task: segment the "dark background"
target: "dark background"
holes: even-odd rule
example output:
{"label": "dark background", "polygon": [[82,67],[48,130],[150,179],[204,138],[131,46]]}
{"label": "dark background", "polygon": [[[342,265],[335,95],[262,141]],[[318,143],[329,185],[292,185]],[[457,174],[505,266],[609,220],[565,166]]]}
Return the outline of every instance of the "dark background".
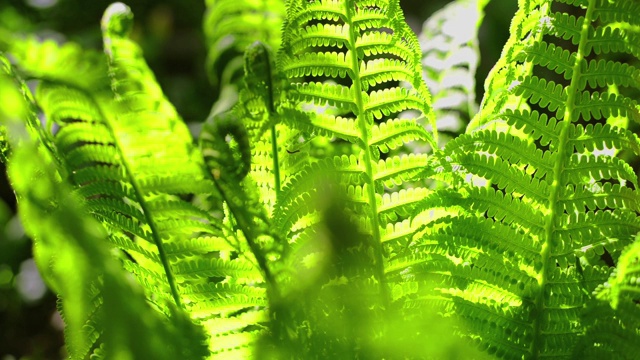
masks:
{"label": "dark background", "polygon": [[[4,165],[0,164],[0,304],[0,360],[29,359],[59,359],[64,354],[63,345],[62,322],[57,313],[55,296],[45,289],[31,259],[31,241],[25,237],[19,221],[15,215],[15,197],[6,180]],[[187,122],[204,121],[218,95],[217,90],[209,84],[204,67],[206,52],[201,23],[205,9],[204,0],[131,0],[126,3],[132,8],[136,22],[133,37],[142,47],[146,58],[166,94]],[[19,29],[79,43],[88,48],[101,49],[100,18],[111,1],[103,0],[0,0],[0,27]],[[497,60],[508,35],[508,27],[517,6],[515,0],[493,1],[487,7],[485,20],[480,30],[481,63],[477,75],[477,99],[481,99],[483,81],[491,67]],[[449,2],[445,0],[400,0],[407,20],[415,31],[419,31],[424,21],[434,12]]]}

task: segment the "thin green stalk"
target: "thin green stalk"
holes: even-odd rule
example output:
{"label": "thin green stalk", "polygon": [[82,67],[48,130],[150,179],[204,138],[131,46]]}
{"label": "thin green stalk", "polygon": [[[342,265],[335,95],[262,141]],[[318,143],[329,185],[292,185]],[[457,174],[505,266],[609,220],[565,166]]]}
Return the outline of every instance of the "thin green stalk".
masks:
{"label": "thin green stalk", "polygon": [[262,271],[269,290],[275,296],[279,299],[279,289],[274,277],[267,264],[267,260],[263,255],[256,241],[256,235],[250,220],[245,217],[246,212],[242,209],[242,204],[234,202],[234,197],[227,196],[227,192],[222,184],[222,180],[217,179],[213,179],[217,189],[223,199],[228,205],[236,221],[238,226],[243,233],[246,240],[259,266]]}
{"label": "thin green stalk", "polygon": [[[371,151],[367,120],[364,114],[364,104],[362,96],[362,85],[360,81],[360,61],[356,50],[356,43],[359,29],[349,26],[349,35],[351,66],[354,72],[353,84],[356,101],[356,106],[359,112],[357,120],[362,141],[364,145],[363,149],[364,155],[365,170],[367,175],[367,190],[368,200],[371,211],[370,215],[373,239],[373,247],[375,259],[375,273],[378,280],[385,307],[388,307],[390,300],[384,275],[384,267],[382,246],[376,198],[373,164],[373,156]],[[347,12],[347,22],[351,24],[356,4],[352,1],[346,1],[345,4]]]}
{"label": "thin green stalk", "polygon": [[115,147],[125,169],[127,176],[142,210],[144,217],[150,228],[153,240],[158,250],[158,254],[165,272],[171,293],[175,303],[180,308],[184,308],[179,295],[175,279],[171,270],[170,264],[168,259],[155,221],[152,216],[141,188],[134,175],[130,165],[122,151],[122,146],[118,136],[116,136],[113,126],[106,116],[102,114],[105,120],[104,122],[114,140]]}
{"label": "thin green stalk", "polygon": [[[273,162],[274,186],[276,197],[276,204],[280,198],[281,185],[279,162],[278,145],[276,124],[271,126],[271,138]],[[267,80],[268,106],[270,121],[274,116],[278,116],[275,107],[273,82],[270,58],[266,62],[267,72],[268,76]]]}
{"label": "thin green stalk", "polygon": [[582,63],[584,61],[585,47],[588,39],[589,29],[593,16],[593,10],[595,6],[595,0],[589,0],[585,17],[582,26],[576,58],[573,68],[573,75],[567,91],[567,98],[562,129],[558,137],[558,150],[557,160],[553,170],[553,178],[548,199],[550,211],[546,218],[543,243],[540,255],[542,263],[542,268],[538,277],[539,290],[534,301],[537,314],[533,322],[533,341],[530,349],[534,359],[538,359],[543,348],[542,337],[542,327],[545,322],[545,288],[548,282],[548,276],[555,265],[550,263],[551,248],[553,243],[553,237],[556,230],[556,217],[562,214],[562,204],[558,201],[562,186],[561,181],[564,168],[564,163],[568,150],[567,141],[570,125],[574,121],[576,96],[578,92],[579,83],[581,75]]}
{"label": "thin green stalk", "polygon": [[279,164],[278,145],[277,140],[277,136],[276,125],[271,126],[271,137],[273,160],[274,187],[276,198],[276,203],[278,203],[280,196],[281,188],[281,184]]}

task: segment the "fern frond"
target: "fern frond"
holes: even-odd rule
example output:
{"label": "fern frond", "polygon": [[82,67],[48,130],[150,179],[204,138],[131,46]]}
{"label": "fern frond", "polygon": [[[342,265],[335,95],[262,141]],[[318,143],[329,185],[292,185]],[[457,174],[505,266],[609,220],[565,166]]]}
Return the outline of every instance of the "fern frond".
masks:
{"label": "fern frond", "polygon": [[[484,125],[490,121],[490,116],[508,105],[517,106],[519,98],[514,96],[504,96],[514,81],[531,74],[532,67],[524,65],[512,66],[521,55],[524,50],[540,42],[543,32],[535,32],[536,28],[550,11],[550,7],[547,2],[542,4],[531,2],[524,2],[519,4],[519,8],[512,20],[509,31],[510,35],[508,40],[503,49],[503,54],[495,65],[486,79],[484,85],[485,95],[481,104],[479,113],[474,117],[468,126],[468,131]],[[558,19],[565,15],[559,14]],[[516,108],[512,110],[521,110]]]}
{"label": "fern frond", "polygon": [[639,310],[637,305],[633,305],[625,304],[625,306],[621,306],[619,310],[615,311],[606,305],[599,305],[589,313],[590,330],[581,344],[577,349],[574,356],[589,359],[597,359],[615,354],[617,358],[630,360],[634,358],[636,353],[640,350],[638,346],[638,333],[632,329],[637,329],[640,323],[638,318]]}
{"label": "fern frond", "polygon": [[624,252],[621,256],[617,266],[610,278],[604,285],[603,289],[600,289],[598,296],[600,298],[609,301],[613,309],[617,309],[621,303],[633,303],[637,304],[640,292],[640,288],[638,282],[640,270],[640,263],[638,256],[640,244],[636,239]]}
{"label": "fern frond", "polygon": [[[621,151],[637,152],[637,136],[611,122],[613,118],[638,122],[638,107],[631,94],[637,90],[633,67],[614,58],[619,55],[632,55],[635,61],[639,60],[633,34],[610,23],[624,18],[616,14],[633,2],[618,2],[614,5],[604,1],[565,1],[580,17],[552,10],[558,1],[521,2],[512,23],[511,36],[487,82],[481,110],[468,127],[467,133],[446,145],[442,162],[451,163],[453,189],[436,191],[428,195],[414,220],[420,232],[411,245],[415,252],[423,251],[438,261],[413,264],[410,256],[396,261],[405,263],[415,276],[434,277],[442,284],[431,290],[419,287],[413,296],[448,313],[460,314],[470,325],[468,337],[479,342],[483,348],[501,358],[570,358],[583,343],[583,335],[598,327],[583,318],[583,304],[593,302],[592,292],[606,277],[607,269],[600,266],[609,255],[616,262],[621,251],[640,229],[637,200],[637,175],[626,161],[615,156]],[[589,346],[604,346],[600,340],[588,339]],[[390,277],[403,278],[399,268]],[[489,328],[510,330],[498,334]]]}
{"label": "fern frond", "polygon": [[108,67],[106,59],[100,52],[85,49],[75,43],[69,42],[59,46],[54,40],[41,41],[35,35],[24,38],[16,35],[7,42],[8,46],[5,51],[13,56],[19,69],[27,79],[39,79],[66,85],[70,87],[98,92],[109,89]]}
{"label": "fern frond", "polygon": [[[241,78],[243,62],[242,55],[247,47],[256,41],[262,42],[274,49],[278,49],[280,42],[280,32],[285,11],[284,2],[275,0],[206,0],[206,11],[203,21],[203,27],[207,42],[208,53],[206,63],[207,72],[211,81],[215,84],[227,85],[231,83],[239,83]],[[226,59],[226,64],[221,63],[221,59]]]}
{"label": "fern frond", "polygon": [[[242,247],[231,246],[243,256],[234,260],[221,257],[222,252],[228,249],[229,245],[207,240],[213,238],[232,238],[225,226],[218,219],[178,197],[187,194],[215,194],[216,190],[210,176],[204,169],[200,154],[192,144],[186,128],[171,105],[163,96],[150,71],[140,56],[138,47],[125,37],[126,29],[118,28],[126,23],[129,11],[118,12],[116,8],[113,20],[109,21],[109,9],[103,27],[105,31],[105,49],[110,58],[114,76],[113,82],[118,104],[128,110],[127,115],[118,118],[117,127],[123,126],[129,134],[136,134],[137,143],[116,142],[132,157],[125,158],[124,167],[139,172],[131,181],[132,187],[140,194],[135,199],[144,210],[152,241],[159,253],[166,257],[169,268],[163,263],[162,272],[166,274],[174,272],[178,285],[172,292],[179,293],[179,289],[186,289],[201,283],[206,279],[213,279],[214,283],[227,279],[246,284],[249,280],[252,284],[260,283],[263,278],[255,264],[245,258],[248,251]],[[242,298],[232,297],[227,304],[219,304],[186,294],[179,294],[188,311],[199,319],[211,318],[224,319],[230,315],[221,310],[226,307],[246,303]],[[255,340],[251,333],[239,328],[238,332],[221,335],[210,333],[211,339],[210,348],[212,352],[234,349],[229,340],[240,336]],[[188,253],[189,246],[180,245],[168,246],[162,244],[164,238],[167,243],[195,242],[198,246],[196,253]],[[246,166],[233,176],[241,177],[248,172],[248,152],[241,155]],[[222,132],[235,134],[238,141],[244,139],[242,133],[234,133],[234,128],[224,128]],[[250,312],[258,311],[255,303],[246,306]],[[245,230],[245,236],[249,239],[255,235]],[[260,265],[264,266],[259,255],[254,251]],[[212,245],[208,250],[201,245]],[[170,249],[180,252],[169,253]],[[162,144],[161,148],[152,144]]]}
{"label": "fern frond", "polygon": [[[246,184],[251,184],[250,179],[245,179],[251,168],[251,150],[249,145],[248,134],[240,120],[234,113],[226,113],[221,116],[217,116],[208,121],[203,128],[200,141],[205,161],[213,177],[215,184],[226,203],[236,223],[235,227],[243,233],[243,235],[266,277],[270,278],[270,269],[267,265],[264,255],[266,250],[259,247],[257,240],[260,236],[269,233],[267,211],[261,201],[260,194],[256,189],[249,186],[243,186],[243,179]],[[234,160],[234,155],[238,151],[240,155],[241,165],[237,166]],[[234,147],[226,141],[229,137],[233,138],[238,145]]]}
{"label": "fern frond", "polygon": [[584,340],[581,343],[576,352],[577,356],[595,357],[607,352],[614,352],[619,353],[621,358],[631,358],[638,349],[637,345],[640,338],[640,307],[638,303],[640,296],[639,276],[640,272],[639,247],[638,236],[636,240],[626,248],[620,257],[616,268],[608,279],[594,291],[598,302],[592,303],[585,317],[590,326]]}
{"label": "fern frond", "polygon": [[[377,279],[383,283],[381,241],[388,224],[381,222],[378,206],[384,193],[393,193],[390,188],[414,179],[424,166],[425,157],[415,156],[401,158],[397,154],[381,161],[380,153],[396,149],[410,141],[426,141],[436,149],[435,140],[417,122],[423,116],[433,121],[430,97],[421,77],[421,55],[416,37],[404,23],[402,13],[396,1],[371,2],[367,1],[337,1],[311,2],[297,1],[289,4],[283,35],[283,43],[278,59],[278,69],[284,74],[291,85],[287,90],[290,100],[281,105],[281,111],[287,124],[307,136],[320,136],[345,140],[355,145],[354,161],[348,164],[359,166],[357,177],[345,177],[344,164],[332,164],[331,169],[343,180],[338,180],[347,196],[347,204],[359,215],[365,209],[367,217],[358,217],[362,230],[370,234],[378,269]],[[295,181],[286,189],[296,191],[294,195],[283,195],[287,200],[275,208],[280,210],[289,209],[294,206],[308,214],[316,213],[302,200],[316,192],[303,185],[303,181]],[[404,217],[407,211],[398,203],[398,211],[394,214],[394,205],[387,203],[386,214]],[[288,220],[275,220],[292,227],[298,220],[306,222],[307,218],[300,215]],[[406,83],[409,87],[401,87],[399,83]],[[297,186],[305,190],[294,190]]]}
{"label": "fern frond", "polygon": [[[28,233],[37,242],[35,254],[38,263],[44,267],[47,279],[58,294],[62,303],[61,307],[66,324],[65,333],[70,359],[82,359],[101,353],[101,342],[108,348],[108,356],[142,357],[149,356],[160,359],[167,359],[179,357],[202,358],[206,353],[204,333],[201,328],[185,320],[186,315],[173,307],[169,316],[163,316],[150,307],[138,286],[132,282],[109,254],[104,228],[91,216],[65,179],[60,179],[57,166],[47,148],[43,147],[38,136],[25,136],[24,125],[14,115],[35,118],[35,111],[25,111],[28,100],[5,82],[8,73],[6,68],[2,68],[0,83],[4,100],[14,100],[13,105],[23,109],[9,116],[0,112],[0,123],[16,130],[11,138],[14,148],[9,164],[9,175],[20,202],[20,213]],[[0,56],[0,62],[4,63],[4,56]],[[101,321],[106,317],[111,321]]]}
{"label": "fern frond", "polygon": [[[426,142],[435,150],[437,140],[420,123],[427,118],[435,130],[429,95],[421,77],[420,63],[421,57],[416,37],[406,25],[397,1],[329,1],[317,2],[295,1],[289,3],[281,47],[278,58],[278,69],[286,78],[284,89],[287,99],[278,104],[277,113],[283,124],[298,131],[310,158],[305,166],[286,180],[273,209],[273,224],[277,232],[290,241],[283,246],[284,267],[278,272],[280,281],[289,285],[281,304],[274,304],[273,344],[284,343],[276,351],[293,357],[302,355],[331,357],[335,354],[358,354],[366,339],[351,339],[326,324],[325,313],[334,314],[337,319],[346,319],[344,314],[335,312],[334,304],[356,311],[361,308],[343,294],[360,298],[366,293],[371,314],[364,317],[372,324],[365,329],[355,323],[347,326],[363,334],[381,333],[379,309],[390,306],[389,291],[384,272],[385,258],[403,250],[416,228],[408,219],[418,202],[409,195],[426,193],[425,189],[406,191],[399,195],[398,191],[421,179],[428,160],[426,155],[401,156],[402,146],[409,142]],[[312,299],[299,300],[302,292],[312,291],[324,299],[322,304]],[[299,277],[300,268],[315,274],[309,280]],[[304,327],[312,329],[313,333],[305,334]],[[313,344],[317,341],[326,345],[322,347]],[[286,328],[297,323],[297,329]]]}
{"label": "fern frond", "polygon": [[475,98],[475,74],[479,61],[478,31],[484,15],[484,8],[489,1],[484,0],[478,1],[461,0],[452,2],[430,16],[424,23],[419,37],[423,55],[423,75],[433,97],[433,105],[439,124],[440,129],[450,131],[457,131],[474,116],[477,111],[477,106]]}
{"label": "fern frond", "polygon": [[[575,356],[582,356],[588,358],[595,358],[606,353],[616,353],[620,358],[631,359],[638,350],[637,344],[640,337],[640,308],[638,304],[638,283],[637,279],[638,267],[638,243],[636,235],[636,240],[624,250],[615,269],[606,282],[600,281],[599,287],[594,290],[596,300],[590,303],[583,317],[585,322],[590,326],[575,352]],[[604,274],[610,273],[607,270]]]}
{"label": "fern frond", "polygon": [[[50,73],[33,71],[30,76],[40,77],[41,83],[35,96],[50,124],[57,124],[59,129],[49,125],[50,131],[44,131],[36,121],[32,127],[43,132],[42,140],[52,138],[51,153],[59,157],[62,178],[72,181],[79,195],[85,198],[85,206],[109,233],[107,244],[115,248],[125,269],[131,272],[138,281],[147,297],[165,317],[178,319],[175,307],[191,312],[196,309],[202,315],[205,307],[197,308],[201,301],[179,293],[179,289],[207,281],[209,274],[217,274],[214,283],[237,276],[260,283],[261,275],[253,264],[243,273],[222,259],[194,264],[194,256],[214,258],[244,250],[232,243],[235,238],[217,217],[185,200],[193,196],[216,195],[214,184],[204,168],[201,155],[193,144],[187,128],[173,107],[166,99],[142,57],[140,48],[126,37],[131,28],[132,16],[126,5],[118,3],[107,9],[103,21],[106,61],[100,57],[103,67],[95,59],[96,54],[65,45],[58,56],[54,47],[51,53],[72,64],[99,64],[94,67],[104,76],[87,76],[85,82],[78,82],[63,70]],[[96,349],[103,349],[108,353],[121,351],[108,345],[103,348],[98,345],[111,335],[98,328]],[[101,81],[111,75],[112,92]],[[212,309],[208,317],[225,318]],[[31,64],[24,60],[25,73]],[[186,268],[196,272],[182,271]]]}

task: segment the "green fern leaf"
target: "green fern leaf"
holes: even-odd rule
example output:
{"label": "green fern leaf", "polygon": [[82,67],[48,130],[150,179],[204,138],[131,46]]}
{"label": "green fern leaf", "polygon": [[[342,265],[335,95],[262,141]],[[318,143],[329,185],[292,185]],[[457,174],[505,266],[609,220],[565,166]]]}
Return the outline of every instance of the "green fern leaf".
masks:
{"label": "green fern leaf", "polygon": [[[196,267],[201,275],[179,273],[184,267],[193,266],[193,256],[217,257],[230,252],[236,253],[244,250],[231,241],[235,238],[217,217],[185,200],[185,196],[215,194],[215,188],[184,124],[171,104],[166,100],[144,60],[138,46],[126,38],[132,22],[131,13],[125,5],[118,3],[108,9],[103,20],[104,41],[108,62],[115,99],[108,86],[103,86],[107,71],[103,66],[103,77],[89,75],[84,82],[74,81],[74,77],[64,71],[31,71],[33,77],[41,76],[36,98],[50,125],[50,133],[36,123],[32,124],[44,140],[51,138],[51,153],[58,158],[63,177],[73,182],[79,195],[85,197],[85,206],[104,226],[108,233],[108,244],[117,248],[124,268],[132,273],[156,308],[167,317],[172,317],[175,306],[202,314],[204,306],[199,308],[200,301],[178,291],[195,283],[201,283],[208,274],[218,274],[223,279],[242,274],[226,260],[203,262]],[[81,51],[77,47],[65,46],[60,49],[47,45],[46,49],[54,56],[74,64],[94,63],[94,53]],[[102,348],[97,345],[84,348],[92,352],[106,351],[110,355],[118,350],[108,346]],[[262,276],[250,261],[253,279],[258,282]],[[97,329],[99,335],[89,334],[102,343],[101,329]],[[25,59],[25,73],[32,67],[38,69]],[[225,316],[215,315],[219,320]]]}
{"label": "green fern leaf", "polygon": [[[242,55],[247,47],[256,41],[260,41],[275,49],[279,48],[280,40],[280,34],[284,13],[284,2],[275,0],[206,0],[207,9],[203,21],[203,27],[207,42],[208,53],[206,63],[207,72],[211,81],[215,84],[227,85],[240,82],[242,71]],[[232,60],[223,64],[221,60],[229,58]]]}
{"label": "green fern leaf", "polygon": [[637,346],[640,335],[638,331],[640,323],[640,308],[638,304],[638,273],[640,269],[638,265],[638,243],[637,236],[635,241],[624,250],[615,269],[607,281],[595,290],[597,301],[591,303],[584,317],[589,325],[588,331],[576,351],[576,356],[582,356],[586,358],[595,358],[604,354],[617,353],[622,358],[632,359],[634,353],[638,350]]}
{"label": "green fern leaf", "polygon": [[596,338],[582,339],[583,334],[601,328],[585,319],[582,305],[594,301],[592,291],[607,278],[607,268],[601,267],[607,255],[616,262],[621,251],[640,229],[636,203],[637,176],[627,162],[616,156],[622,149],[637,153],[636,135],[609,122],[614,118],[639,121],[637,103],[626,94],[638,89],[629,77],[636,69],[606,56],[628,54],[638,59],[631,32],[611,25],[612,19],[624,19],[620,11],[632,5],[593,0],[589,1],[566,1],[579,16],[551,11],[557,1],[521,2],[512,24],[511,37],[486,84],[486,92],[481,109],[467,129],[467,133],[447,145],[440,161],[452,164],[452,189],[436,191],[428,195],[413,221],[419,232],[410,246],[420,257],[399,257],[388,276],[400,278],[408,271],[425,279],[432,278],[440,285],[430,289],[426,285],[405,296],[409,303],[431,304],[445,313],[465,318],[469,328],[462,335],[478,341],[481,347],[501,358],[572,358],[580,348],[609,347]]}
{"label": "green fern leaf", "polygon": [[489,1],[484,0],[478,1],[461,0],[452,2],[433,14],[422,26],[422,31],[419,37],[423,55],[423,65],[425,81],[433,97],[433,106],[441,130],[457,131],[474,116],[477,111],[477,106],[475,98],[475,74],[479,61],[478,31],[484,15],[484,8]]}
{"label": "green fern leaf", "polygon": [[[290,99],[280,106],[287,125],[300,130],[306,136],[321,136],[345,140],[357,146],[354,161],[349,161],[348,166],[336,157],[331,171],[342,177],[354,171],[363,175],[343,183],[349,206],[355,209],[367,209],[369,220],[360,217],[361,228],[372,236],[371,246],[377,254],[378,279],[382,282],[382,270],[381,232],[388,228],[381,222],[378,207],[387,188],[412,180],[425,165],[426,157],[400,157],[394,154],[384,161],[380,160],[380,151],[387,152],[400,146],[406,141],[428,141],[435,148],[435,140],[416,123],[421,115],[433,120],[429,102],[430,96],[421,78],[419,45],[415,36],[403,21],[403,16],[396,1],[372,3],[367,1],[327,2],[298,2],[291,3],[287,14],[282,47],[278,59],[278,68],[287,78],[291,85],[287,90]],[[293,206],[309,215],[315,212],[295,196],[291,196],[275,208],[288,211]],[[299,181],[292,183],[289,189],[300,187],[306,190],[297,193],[304,197],[309,196],[309,189]],[[287,226],[296,226],[297,221],[307,222],[308,217],[299,215],[286,221]],[[418,112],[417,116],[404,117],[401,113],[409,110]],[[387,203],[386,214],[394,212],[393,206]],[[398,86],[399,81],[409,84],[407,88]],[[406,214],[405,210],[398,209],[397,213]],[[308,225],[318,222],[309,220]],[[350,169],[355,165],[360,169]],[[322,107],[327,110],[318,111]]]}
{"label": "green fern leaf", "polygon": [[638,286],[638,275],[640,271],[640,264],[638,259],[639,243],[637,239],[624,253],[620,258],[617,268],[609,280],[605,285],[605,289],[603,289],[597,297],[608,299],[615,310],[618,306],[623,298],[628,298],[637,303],[637,299],[639,298],[640,290]]}
{"label": "green fern leaf", "polygon": [[151,309],[138,285],[129,281],[126,274],[109,254],[104,228],[94,220],[66,181],[60,178],[56,163],[46,147],[42,146],[37,132],[27,136],[23,125],[14,116],[19,114],[25,118],[36,119],[36,113],[28,108],[29,99],[24,97],[7,79],[13,78],[5,58],[0,55],[0,61],[3,65],[0,80],[4,101],[10,99],[18,111],[11,115],[0,113],[0,124],[14,129],[22,127],[22,131],[16,131],[11,139],[15,149],[10,158],[9,173],[12,184],[20,200],[20,212],[29,235],[37,242],[35,256],[61,300],[61,308],[66,325],[65,333],[69,355],[71,359],[82,359],[102,353],[100,343],[104,343],[109,350],[101,355],[107,358],[133,358],[149,356],[159,359],[183,358],[203,358],[206,352],[204,333],[201,328],[186,320],[186,314],[171,305],[169,316],[165,316]]}
{"label": "green fern leaf", "polygon": [[23,38],[13,34],[7,41],[8,46],[4,50],[15,58],[17,66],[26,78],[41,79],[66,85],[71,87],[95,91],[105,90],[109,88],[108,69],[106,60],[100,52],[87,50],[72,42],[66,43],[61,46],[52,40],[42,41],[34,36]]}

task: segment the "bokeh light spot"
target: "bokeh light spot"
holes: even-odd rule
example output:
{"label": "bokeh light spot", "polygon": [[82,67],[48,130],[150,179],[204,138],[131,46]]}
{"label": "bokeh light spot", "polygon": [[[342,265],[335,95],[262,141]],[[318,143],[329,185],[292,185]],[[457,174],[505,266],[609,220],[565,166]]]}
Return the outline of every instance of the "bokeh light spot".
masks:
{"label": "bokeh light spot", "polygon": [[42,298],[46,291],[46,287],[40,275],[33,259],[28,259],[23,261],[20,267],[20,272],[17,277],[16,287],[25,302],[34,302]]}
{"label": "bokeh light spot", "polygon": [[35,8],[44,9],[49,8],[56,5],[58,1],[59,0],[26,0],[26,3],[30,6]]}

